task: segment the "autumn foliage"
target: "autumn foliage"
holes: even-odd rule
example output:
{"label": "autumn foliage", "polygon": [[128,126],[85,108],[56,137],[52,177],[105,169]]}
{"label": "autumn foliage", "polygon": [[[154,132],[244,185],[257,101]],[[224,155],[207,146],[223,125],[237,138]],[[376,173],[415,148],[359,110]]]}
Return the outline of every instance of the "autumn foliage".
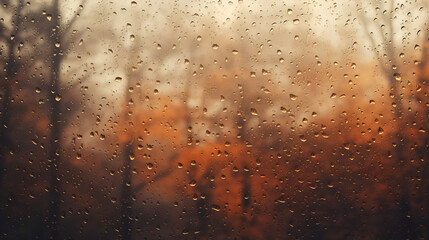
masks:
{"label": "autumn foliage", "polygon": [[[429,126],[429,40],[423,4],[381,3],[370,0],[340,7],[348,14],[340,14],[332,27],[325,11],[335,9],[323,3],[317,7],[302,3],[290,7],[270,1],[264,6],[243,1],[207,3],[210,7],[198,6],[198,11],[183,3],[168,4],[110,1],[105,5],[52,2],[46,9],[39,2],[1,1],[5,17],[0,18],[0,64],[2,68],[0,91],[1,112],[0,153],[0,239],[429,239],[429,200],[428,196]],[[224,9],[226,3],[233,7],[234,14]]]}

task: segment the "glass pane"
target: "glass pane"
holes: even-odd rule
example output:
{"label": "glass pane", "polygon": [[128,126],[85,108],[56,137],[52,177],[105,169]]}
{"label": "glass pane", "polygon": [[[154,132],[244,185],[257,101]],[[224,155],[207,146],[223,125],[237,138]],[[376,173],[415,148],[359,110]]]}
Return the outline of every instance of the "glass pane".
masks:
{"label": "glass pane", "polygon": [[0,235],[1,239],[429,239],[428,163],[429,159],[429,43],[428,0],[284,1],[225,0],[207,1],[144,1],[0,0]]}

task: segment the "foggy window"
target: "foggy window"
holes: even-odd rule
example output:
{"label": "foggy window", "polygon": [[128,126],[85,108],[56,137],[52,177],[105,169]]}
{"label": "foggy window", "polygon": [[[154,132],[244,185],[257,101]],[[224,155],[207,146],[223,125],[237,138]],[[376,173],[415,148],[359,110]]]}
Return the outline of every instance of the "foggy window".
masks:
{"label": "foggy window", "polygon": [[105,0],[0,0],[0,239],[429,239],[429,233],[429,96],[429,41],[428,0],[381,0],[322,1],[226,0],[205,1]]}

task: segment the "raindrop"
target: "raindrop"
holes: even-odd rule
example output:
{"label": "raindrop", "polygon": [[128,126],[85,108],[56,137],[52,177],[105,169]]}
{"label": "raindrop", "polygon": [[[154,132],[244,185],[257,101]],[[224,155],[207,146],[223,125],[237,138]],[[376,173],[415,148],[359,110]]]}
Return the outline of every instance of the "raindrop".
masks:
{"label": "raindrop", "polygon": [[147,163],[146,165],[148,170],[152,170],[154,165],[152,164],[154,163]]}
{"label": "raindrop", "polygon": [[220,206],[218,205],[212,205],[212,210],[216,211],[220,211]]}
{"label": "raindrop", "polygon": [[399,81],[402,79],[401,74],[397,73],[394,73],[393,75],[396,80]]}
{"label": "raindrop", "polygon": [[191,187],[195,187],[196,185],[196,180],[192,179],[194,180],[191,180],[189,184]]}

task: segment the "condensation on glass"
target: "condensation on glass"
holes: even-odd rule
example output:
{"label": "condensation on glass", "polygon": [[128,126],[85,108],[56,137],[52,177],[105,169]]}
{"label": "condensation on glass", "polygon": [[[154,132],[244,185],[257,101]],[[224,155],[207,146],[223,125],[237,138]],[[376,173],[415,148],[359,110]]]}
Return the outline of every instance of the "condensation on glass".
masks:
{"label": "condensation on glass", "polygon": [[283,1],[239,0],[191,1],[114,0],[104,1],[40,0],[0,0],[0,239],[429,239],[429,174],[428,170],[429,152],[429,41],[428,0]]}

